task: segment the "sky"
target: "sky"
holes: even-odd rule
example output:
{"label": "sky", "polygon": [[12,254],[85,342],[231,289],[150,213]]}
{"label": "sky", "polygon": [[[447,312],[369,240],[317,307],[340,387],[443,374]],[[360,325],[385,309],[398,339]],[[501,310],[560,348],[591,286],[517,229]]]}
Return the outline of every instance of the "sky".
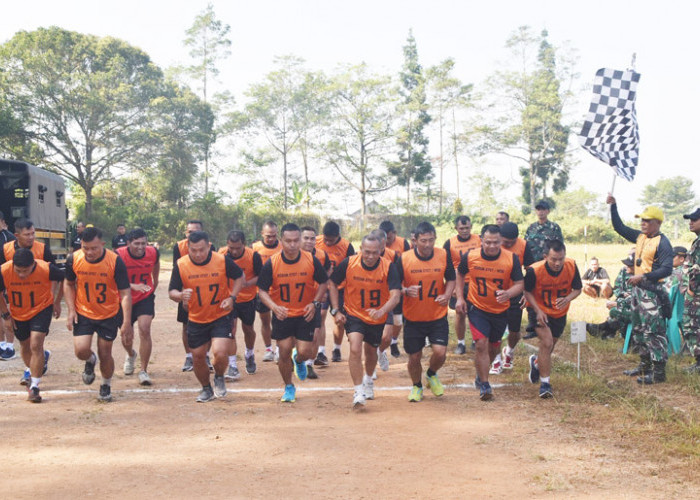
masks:
{"label": "sky", "polygon": [[[456,62],[455,77],[478,86],[509,58],[504,45],[509,35],[521,25],[530,25],[536,32],[546,28],[553,45],[568,44],[578,52],[577,108],[568,111],[581,122],[587,110],[594,73],[600,67],[627,69],[636,53],[635,69],[642,74],[637,97],[637,111],[640,130],[640,158],[637,178],[631,183],[617,178],[615,192],[622,216],[629,219],[643,207],[638,200],[644,187],[660,178],[681,175],[691,179],[700,200],[700,171],[692,146],[698,141],[696,121],[700,101],[695,97],[700,71],[695,63],[700,40],[693,2],[669,0],[663,3],[647,1],[590,0],[586,2],[535,0],[504,1],[392,0],[268,0],[244,1],[156,0],[86,1],[82,0],[44,1],[5,2],[0,19],[0,43],[9,39],[18,31],[54,25],[89,34],[118,37],[145,50],[160,67],[188,63],[187,49],[182,44],[185,31],[210,2],[218,18],[231,26],[232,54],[221,66],[218,88],[231,91],[240,103],[244,100],[243,91],[273,69],[273,56],[292,54],[305,58],[309,69],[331,72],[340,64],[366,62],[375,72],[396,74],[400,69],[409,28],[413,30],[421,63],[425,68],[452,56]],[[583,186],[603,197],[612,188],[612,169],[579,148],[574,155],[578,163],[572,173],[573,187]],[[485,172],[512,179],[511,193],[519,191],[516,161],[492,157],[480,168]],[[460,177],[467,180],[475,165],[466,163]],[[461,192],[470,193],[466,183]]]}

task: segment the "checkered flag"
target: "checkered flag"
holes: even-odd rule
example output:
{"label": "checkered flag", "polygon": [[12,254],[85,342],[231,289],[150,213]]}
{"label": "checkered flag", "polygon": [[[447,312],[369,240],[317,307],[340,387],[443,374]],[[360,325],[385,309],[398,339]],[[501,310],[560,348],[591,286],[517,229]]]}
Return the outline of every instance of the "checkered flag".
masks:
{"label": "checkered flag", "polygon": [[616,174],[630,181],[634,178],[638,161],[639,138],[635,108],[636,88],[641,75],[631,70],[624,71],[602,68],[597,71],[593,87],[593,95],[587,116],[579,136],[579,143],[594,156],[612,166]]}

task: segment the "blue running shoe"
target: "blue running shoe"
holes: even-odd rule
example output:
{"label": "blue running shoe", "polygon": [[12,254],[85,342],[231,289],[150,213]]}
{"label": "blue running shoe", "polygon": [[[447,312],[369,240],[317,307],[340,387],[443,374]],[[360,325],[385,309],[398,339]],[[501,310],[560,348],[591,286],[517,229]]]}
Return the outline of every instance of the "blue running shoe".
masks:
{"label": "blue running shoe", "polygon": [[307,378],[307,368],[305,362],[300,362],[302,363],[297,362],[297,350],[295,347],[292,352],[292,358],[294,365],[294,372],[298,379],[302,381]]}
{"label": "blue running shoe", "polygon": [[20,380],[20,385],[27,386],[27,387],[30,385],[31,375],[29,368],[25,368],[24,372]]}
{"label": "blue running shoe", "polygon": [[480,391],[480,399],[483,401],[489,401],[493,399],[493,394],[492,389],[489,383],[490,382],[484,382],[481,384]]}
{"label": "blue running shoe", "polygon": [[294,384],[290,384],[285,386],[284,394],[283,395],[281,399],[282,402],[294,402],[295,400],[295,394],[296,390]]}
{"label": "blue running shoe", "polygon": [[46,374],[48,370],[48,363],[51,355],[51,351],[47,350],[44,351],[45,361],[43,369],[42,376]]}
{"label": "blue running shoe", "polygon": [[482,384],[481,385],[481,381],[479,375],[477,375],[474,382],[475,388],[480,389]]}
{"label": "blue running shoe", "polygon": [[539,393],[539,397],[543,399],[553,398],[553,395],[551,384],[546,382],[542,382],[540,386]]}
{"label": "blue running shoe", "polygon": [[528,377],[530,382],[534,384],[539,381],[540,375],[539,369],[536,364],[537,360],[537,356],[533,353],[529,358],[530,369]]}
{"label": "blue running shoe", "polygon": [[13,359],[18,356],[16,356],[16,352],[13,346],[11,345],[10,345],[4,349],[5,350],[0,353],[0,358],[3,360],[8,361]]}

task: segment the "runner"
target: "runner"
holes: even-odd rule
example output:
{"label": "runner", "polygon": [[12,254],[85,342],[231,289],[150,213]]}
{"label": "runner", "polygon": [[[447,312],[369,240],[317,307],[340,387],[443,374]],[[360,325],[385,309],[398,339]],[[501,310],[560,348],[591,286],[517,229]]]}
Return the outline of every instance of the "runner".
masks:
{"label": "runner", "polygon": [[398,268],[400,278],[403,284],[402,292],[404,296],[403,312],[405,316],[404,349],[409,356],[408,369],[413,385],[408,398],[409,402],[420,402],[423,397],[421,356],[427,338],[432,348],[432,353],[426,375],[426,382],[435,396],[441,396],[445,391],[437,375],[445,360],[449,334],[447,315],[448,302],[454,290],[455,276],[452,260],[446,250],[435,247],[436,234],[434,226],[427,222],[420,222],[415,230],[416,238],[416,249],[404,252],[400,258]]}
{"label": "runner", "polygon": [[[117,253],[125,263],[128,273],[132,297],[132,306],[131,323],[137,322],[139,331],[140,345],[139,343],[140,364],[141,368],[138,375],[139,385],[148,386],[153,385],[148,372],[148,366],[152,350],[151,324],[155,314],[155,292],[159,284],[160,256],[158,249],[148,245],[147,233],[142,228],[136,228],[126,235],[127,246],[118,248]],[[131,336],[122,333],[121,340],[127,354],[124,364],[124,375],[133,375],[137,354],[133,347],[134,336],[133,331]]]}
{"label": "runner", "polygon": [[[105,250],[102,231],[95,227],[87,227],[82,236],[81,249],[68,256],[66,263],[66,280],[64,284],[65,301],[68,309],[67,322],[67,329],[73,332],[74,346],[76,357],[86,363],[82,377],[84,384],[92,384],[95,378],[95,365],[99,357],[102,382],[100,386],[98,400],[105,402],[112,402],[111,381],[114,370],[114,360],[112,356],[112,345],[117,335],[117,329],[121,328],[122,335],[133,335],[131,316],[132,309],[131,294],[127,270],[123,261],[115,252]],[[92,340],[94,332],[98,334],[97,346],[98,350],[97,357],[91,348]]]}
{"label": "runner", "polygon": [[[200,231],[193,231],[188,237],[188,254],[179,259],[173,269],[169,285],[169,297],[173,301],[187,304],[188,313],[187,332],[188,345],[192,355],[194,374],[203,388],[195,401],[204,403],[216,398],[223,398],[227,393],[224,375],[226,371],[232,339],[230,314],[237,295],[241,289],[244,281],[243,272],[233,261],[212,250],[207,233]],[[207,352],[211,349],[213,355],[214,379],[214,390],[210,382],[210,371],[206,361]],[[233,288],[229,283],[234,280]]]}
{"label": "runner", "polygon": [[[493,392],[488,380],[489,366],[500,350],[501,340],[507,324],[507,312],[511,299],[521,295],[523,287],[523,277],[518,256],[501,248],[502,240],[499,227],[493,223],[482,228],[481,249],[472,249],[462,257],[457,273],[457,297],[456,310],[467,312],[472,336],[476,342],[475,364],[476,372],[475,386],[480,390],[480,398],[485,401],[493,399]],[[465,276],[469,276],[470,284],[466,301],[463,295]]]}
{"label": "runner", "polygon": [[128,243],[128,236],[126,232],[126,226],[123,224],[118,224],[117,229],[117,233],[112,239],[112,249],[116,251],[118,248],[125,247]]}
{"label": "runner", "polygon": [[[380,257],[382,246],[378,238],[370,234],[364,237],[361,244],[361,254],[344,259],[333,271],[330,282],[330,298],[332,306],[330,312],[336,322],[344,325],[350,346],[349,367],[354,387],[353,407],[357,408],[366,404],[366,399],[374,399],[374,392],[372,376],[377,365],[377,350],[382,338],[382,330],[388,314],[399,302],[401,285],[395,265],[387,259]],[[345,314],[339,310],[339,294],[338,287],[345,281]],[[363,375],[362,358],[363,342],[365,357],[364,377]]]}
{"label": "runner", "polygon": [[[65,274],[52,263],[36,260],[30,249],[20,248],[14,253],[13,260],[0,266],[0,311],[4,320],[9,320],[9,327],[14,330],[19,341],[22,359],[30,369],[31,374],[28,386],[28,401],[39,404],[42,400],[39,387],[41,378],[47,370],[50,352],[44,350],[44,341],[49,332],[52,315],[57,319],[61,314],[61,305],[58,291]],[[4,297],[6,292],[10,299],[11,307],[10,312]],[[21,383],[25,381],[23,376]]]}
{"label": "runner", "polygon": [[[278,367],[286,388],[280,401],[287,402],[295,402],[296,389],[291,380],[292,362],[296,376],[301,380],[306,379],[307,373],[305,361],[314,357],[313,344],[314,318],[321,308],[321,299],[325,296],[327,288],[327,274],[318,259],[308,252],[301,250],[301,230],[296,224],[288,223],[281,228],[281,238],[282,252],[273,255],[263,267],[258,282],[260,300],[275,314],[272,320],[272,338],[276,340],[279,351]],[[315,294],[309,293],[316,288]]]}
{"label": "runner", "polygon": [[581,294],[582,284],[578,269],[574,260],[566,257],[566,247],[560,240],[548,240],[545,244],[544,260],[536,262],[527,268],[525,279],[525,298],[535,311],[537,323],[535,328],[540,342],[539,355],[530,355],[530,366],[529,379],[531,383],[541,382],[539,392],[540,398],[552,398],[553,394],[550,382],[551,366],[551,354],[566,325],[567,313],[571,302]]}
{"label": "runner", "polygon": [[[263,265],[268,261],[271,256],[281,251],[281,246],[278,239],[278,226],[274,221],[268,220],[263,224],[261,232],[262,240],[252,244],[252,249],[260,255]],[[263,362],[267,362],[276,361],[277,355],[276,350],[272,348],[272,339],[271,334],[272,330],[271,321],[271,311],[262,302],[258,297],[256,304],[256,309],[259,315],[261,322],[261,333],[265,346],[265,353],[263,357]]]}
{"label": "runner", "polygon": [[[398,258],[404,253],[412,248],[409,241],[403,237],[397,236],[397,232],[393,223],[388,220],[380,222],[379,229],[385,232],[386,236],[386,248],[394,251]],[[390,342],[391,355],[396,358],[400,357],[400,352],[398,343],[398,339],[400,335],[403,324],[402,308],[403,300],[402,296],[392,315],[392,324],[389,329],[391,330],[391,344]]]}

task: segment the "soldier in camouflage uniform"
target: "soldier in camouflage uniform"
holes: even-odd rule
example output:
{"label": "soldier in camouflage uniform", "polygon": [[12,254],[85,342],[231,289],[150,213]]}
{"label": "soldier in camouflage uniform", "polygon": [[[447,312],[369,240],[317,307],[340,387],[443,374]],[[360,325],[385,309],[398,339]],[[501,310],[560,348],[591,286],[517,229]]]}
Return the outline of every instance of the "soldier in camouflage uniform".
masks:
{"label": "soldier in camouflage uniform", "polygon": [[634,275],[629,278],[628,282],[632,287],[632,322],[634,339],[639,345],[640,363],[635,369],[625,371],[625,375],[634,376],[639,375],[637,382],[641,384],[652,384],[666,381],[665,369],[667,358],[666,319],[670,317],[671,311],[667,293],[663,288],[661,281],[672,273],[673,251],[668,238],[659,232],[664,213],[657,207],[649,206],[636,217],[641,219],[641,231],[630,228],[623,223],[618,213],[616,201],[612,195],[608,195],[607,203],[611,205],[611,220],[615,231],[629,241],[636,243]]}
{"label": "soldier in camouflage uniform", "polygon": [[627,328],[631,321],[632,316],[631,305],[631,287],[628,282],[628,278],[634,274],[634,254],[630,254],[627,258],[621,261],[626,266],[621,269],[616,278],[613,289],[614,301],[607,301],[606,305],[610,310],[609,317],[605,322],[598,324],[587,323],[586,328],[589,334],[593,336],[601,336],[602,340],[608,337],[614,337],[619,329],[624,338]]}
{"label": "soldier in camouflage uniform", "polygon": [[665,280],[664,285],[667,292],[670,293],[673,286],[681,284],[682,276],[683,264],[685,261],[687,254],[687,249],[681,246],[677,246],[672,248],[674,253],[673,262],[673,270],[671,275]]}
{"label": "soldier in camouflage uniform", "polygon": [[524,238],[529,244],[535,261],[539,261],[543,259],[546,252],[545,245],[545,241],[555,239],[564,242],[563,236],[559,225],[548,220],[548,215],[550,211],[550,204],[543,200],[538,202],[535,208],[537,214],[538,220],[529,226],[526,231]]}
{"label": "soldier in camouflage uniform", "polygon": [[687,372],[700,374],[700,207],[692,213],[682,216],[689,221],[689,229],[697,235],[683,264],[682,279],[680,290],[684,295],[684,309],[681,327],[683,337],[690,352],[696,358],[696,363],[685,369]]}

